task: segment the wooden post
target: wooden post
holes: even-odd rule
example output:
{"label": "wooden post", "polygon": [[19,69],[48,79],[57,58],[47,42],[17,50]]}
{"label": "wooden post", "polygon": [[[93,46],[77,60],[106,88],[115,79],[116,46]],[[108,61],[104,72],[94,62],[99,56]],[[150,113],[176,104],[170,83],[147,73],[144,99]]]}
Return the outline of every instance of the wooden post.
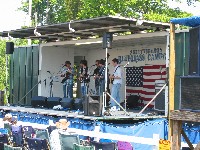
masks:
{"label": "wooden post", "polygon": [[[173,110],[174,110],[174,98],[175,88],[174,90],[175,82],[175,24],[171,23],[170,26],[170,48],[169,65],[169,114],[168,118],[170,115],[170,111]],[[172,122],[169,118],[169,127],[168,140],[171,140],[172,134],[173,130],[172,132]]]}
{"label": "wooden post", "polygon": [[182,125],[182,121],[177,120],[173,120],[173,131],[172,140],[172,144],[171,149],[174,150],[180,150],[181,146],[181,137]]}

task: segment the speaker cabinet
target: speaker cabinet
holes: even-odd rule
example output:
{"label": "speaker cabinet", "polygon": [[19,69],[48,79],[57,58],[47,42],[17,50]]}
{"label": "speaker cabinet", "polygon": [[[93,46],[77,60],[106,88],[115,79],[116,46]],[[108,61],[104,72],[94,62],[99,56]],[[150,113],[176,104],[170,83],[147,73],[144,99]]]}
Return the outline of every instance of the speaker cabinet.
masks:
{"label": "speaker cabinet", "polygon": [[60,102],[62,107],[64,108],[68,108],[71,109],[72,107],[72,100],[74,99],[70,98],[62,98],[61,102]]}
{"label": "speaker cabinet", "polygon": [[74,106],[75,110],[83,110],[83,99],[77,98],[74,100]]}
{"label": "speaker cabinet", "polygon": [[195,27],[197,28],[193,28],[189,30],[190,38],[190,45],[189,60],[189,75],[200,75],[200,27]]}
{"label": "speaker cabinet", "polygon": [[83,101],[84,105],[83,103],[84,109],[83,107],[84,111],[84,115],[89,116],[101,116],[102,110],[102,96],[98,96],[95,95],[91,96],[85,96],[84,99],[84,103]]}
{"label": "speaker cabinet", "polygon": [[113,34],[111,33],[104,33],[103,36],[103,43],[102,41],[103,45],[103,49],[109,48],[110,50],[112,48]]}
{"label": "speaker cabinet", "polygon": [[199,104],[200,96],[200,77],[198,76],[199,77],[194,76],[191,76],[187,77],[181,77],[180,80],[180,100],[179,109],[185,109],[200,110],[200,102]]}
{"label": "speaker cabinet", "polygon": [[34,96],[33,98],[32,96],[31,102],[31,106],[34,107],[46,107],[46,103],[47,97],[41,96]]}
{"label": "speaker cabinet", "polygon": [[13,54],[14,50],[14,43],[12,42],[6,42],[6,54]]}
{"label": "speaker cabinet", "polygon": [[60,102],[62,98],[58,97],[48,97],[47,102],[47,107],[49,108],[53,108],[55,106],[60,105]]}

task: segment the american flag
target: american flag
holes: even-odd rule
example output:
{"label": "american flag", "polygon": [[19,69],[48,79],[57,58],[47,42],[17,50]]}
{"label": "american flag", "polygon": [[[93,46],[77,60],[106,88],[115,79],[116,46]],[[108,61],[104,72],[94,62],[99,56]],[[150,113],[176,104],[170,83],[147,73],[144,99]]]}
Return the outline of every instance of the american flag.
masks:
{"label": "american flag", "polygon": [[[130,94],[133,95],[140,95],[140,99],[142,100],[144,105],[146,105],[155,95],[155,81],[158,80],[166,80],[166,66],[164,65],[152,65],[150,66],[132,67],[127,67],[126,70],[126,87],[127,99]],[[154,106],[154,102],[153,102],[148,106],[152,108]]]}

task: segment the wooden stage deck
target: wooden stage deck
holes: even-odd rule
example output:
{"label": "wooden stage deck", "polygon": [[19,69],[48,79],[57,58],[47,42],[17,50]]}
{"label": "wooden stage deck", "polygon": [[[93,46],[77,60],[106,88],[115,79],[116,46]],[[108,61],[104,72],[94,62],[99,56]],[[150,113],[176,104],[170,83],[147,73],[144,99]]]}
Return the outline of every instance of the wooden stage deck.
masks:
{"label": "wooden stage deck", "polygon": [[81,112],[79,113],[72,111],[65,111],[49,109],[37,108],[25,107],[15,106],[17,107],[11,106],[0,106],[0,110],[6,111],[19,112],[29,113],[34,114],[38,114],[51,116],[64,117],[80,118],[84,119],[95,120],[131,120],[150,119],[163,118],[167,118],[166,116],[157,114],[159,113],[154,110],[152,110],[144,111],[144,113],[139,115],[137,114],[141,111],[139,110],[128,110],[129,115],[127,115],[122,111],[117,111],[112,113],[112,116],[86,116],[82,113]]}

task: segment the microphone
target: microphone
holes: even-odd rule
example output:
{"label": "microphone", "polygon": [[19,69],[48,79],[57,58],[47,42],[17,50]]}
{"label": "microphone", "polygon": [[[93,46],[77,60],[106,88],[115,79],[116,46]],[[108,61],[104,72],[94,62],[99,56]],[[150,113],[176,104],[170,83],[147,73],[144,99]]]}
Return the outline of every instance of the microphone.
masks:
{"label": "microphone", "polygon": [[130,64],[129,63],[128,61],[127,64],[126,63],[124,67],[125,67]]}

